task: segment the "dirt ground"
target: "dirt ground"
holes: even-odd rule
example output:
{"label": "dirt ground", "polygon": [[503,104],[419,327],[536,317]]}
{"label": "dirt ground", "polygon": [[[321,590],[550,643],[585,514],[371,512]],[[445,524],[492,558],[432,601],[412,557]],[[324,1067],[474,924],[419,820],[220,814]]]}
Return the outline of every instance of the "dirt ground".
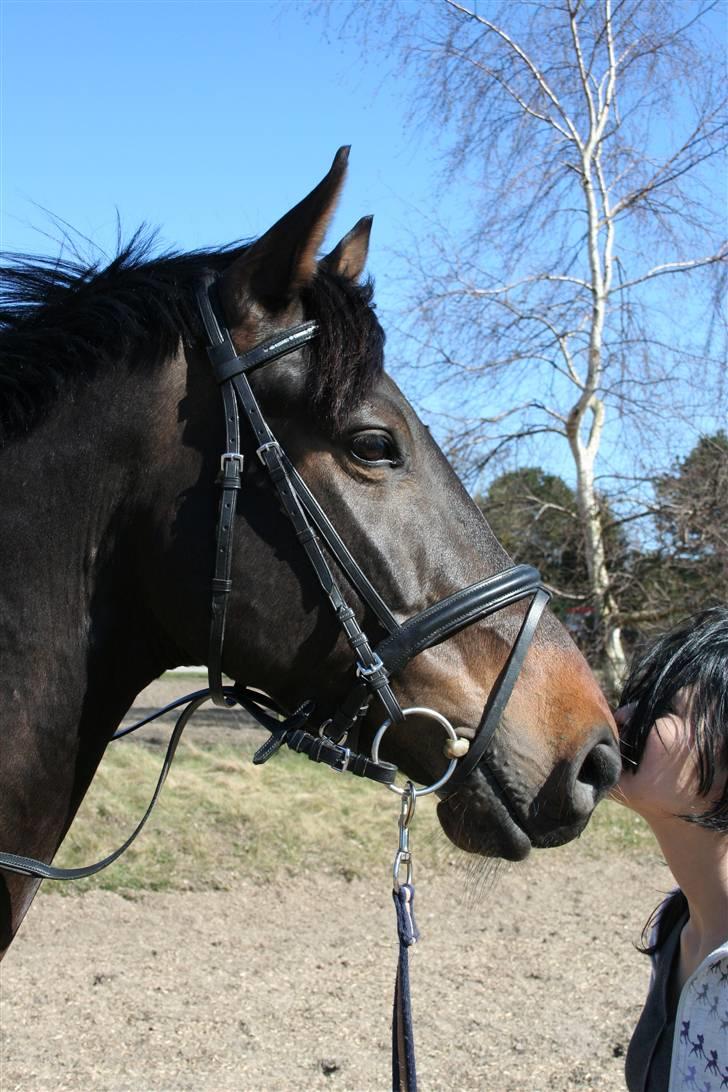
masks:
{"label": "dirt ground", "polygon": [[[396,954],[394,915],[384,867],[381,881],[352,881],[314,874],[292,876],[281,886],[241,879],[233,892],[146,894],[132,900],[99,890],[75,897],[40,896],[2,967],[0,1085],[4,1092],[55,1090],[133,1092],[330,1089],[364,1092],[389,1088],[389,1021]],[[578,844],[535,855],[522,866],[500,868],[487,882],[465,881],[465,871],[455,866],[439,877],[418,873],[416,911],[422,937],[410,958],[420,1089],[501,1092],[622,1091],[624,1052],[649,978],[648,962],[633,950],[643,922],[670,880],[657,856],[590,858]]]}

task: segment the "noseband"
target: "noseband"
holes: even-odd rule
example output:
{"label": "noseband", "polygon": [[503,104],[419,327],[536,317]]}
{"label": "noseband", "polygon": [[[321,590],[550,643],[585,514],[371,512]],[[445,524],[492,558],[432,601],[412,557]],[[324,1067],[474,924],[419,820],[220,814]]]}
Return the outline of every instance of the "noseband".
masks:
{"label": "noseband", "polygon": [[[236,500],[242,485],[243,462],[239,410],[240,406],[255,439],[257,455],[306,554],[316,578],[354,653],[356,681],[332,717],[318,726],[317,737],[303,730],[314,714],[313,702],[306,702],[288,721],[278,722],[262,714],[258,693],[236,685],[233,696],[273,732],[255,759],[265,761],[283,742],[335,767],[392,783],[395,768],[354,754],[344,743],[351,739],[374,698],[383,705],[388,723],[402,722],[406,716],[391,686],[391,677],[403,670],[413,657],[480,620],[526,598],[531,600],[508,658],[490,694],[473,743],[458,769],[458,781],[474,770],[491,741],[519,673],[542,612],[550,597],[535,567],[519,564],[453,593],[400,624],[357,563],[272,432],[261,411],[247,376],[255,369],[295,351],[318,336],[318,327],[314,320],[295,325],[238,355],[229,330],[220,315],[213,274],[197,287],[198,306],[209,343],[207,353],[223,397],[227,447],[221,457],[219,481],[221,492],[217,529],[208,664],[210,695],[218,706],[232,701],[222,682],[222,660],[227,604],[230,597]],[[356,592],[387,635],[374,647],[345,599],[320,543],[324,543]]]}

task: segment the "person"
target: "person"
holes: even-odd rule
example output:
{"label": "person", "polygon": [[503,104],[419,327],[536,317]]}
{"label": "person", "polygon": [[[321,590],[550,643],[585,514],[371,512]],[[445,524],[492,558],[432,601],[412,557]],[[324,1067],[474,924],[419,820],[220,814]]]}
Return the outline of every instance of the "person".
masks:
{"label": "person", "polygon": [[646,1001],[626,1054],[625,1077],[629,1092],[677,1092],[684,1089],[715,1092],[728,1088],[728,605],[701,610],[652,643],[632,663],[616,715],[623,758],[623,771],[613,798],[640,814],[651,827],[677,885],[647,922],[641,950],[652,957],[652,976]]}

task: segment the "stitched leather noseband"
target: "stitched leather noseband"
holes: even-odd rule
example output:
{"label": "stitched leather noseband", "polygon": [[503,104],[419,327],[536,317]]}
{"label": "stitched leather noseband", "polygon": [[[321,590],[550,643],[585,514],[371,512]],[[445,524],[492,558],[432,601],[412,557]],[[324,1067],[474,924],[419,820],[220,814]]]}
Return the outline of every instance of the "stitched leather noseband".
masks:
{"label": "stitched leather noseband", "polygon": [[[395,724],[405,718],[390,681],[413,657],[477,621],[522,600],[531,599],[510,654],[490,694],[474,740],[466,757],[459,762],[458,780],[462,780],[477,766],[492,738],[511,693],[541,615],[550,597],[535,567],[519,564],[452,594],[400,624],[361,569],[271,431],[253,393],[248,377],[254,369],[299,349],[318,335],[318,325],[311,320],[290,328],[238,355],[229,331],[220,317],[215,288],[216,276],[211,274],[200,284],[196,297],[209,343],[208,356],[222,393],[226,432],[226,452],[222,455],[219,482],[221,489],[213,583],[208,669],[211,698],[219,705],[230,704],[222,685],[222,654],[231,581],[236,499],[242,484],[243,457],[241,450],[239,406],[252,430],[258,456],[354,654],[357,680],[331,719],[319,726],[319,736],[312,736],[301,728],[313,715],[313,703],[304,703],[290,728],[311,742],[295,748],[311,753],[313,746],[333,748],[331,766],[346,768],[356,756],[342,744],[351,737],[375,697],[382,703],[388,719]],[[369,607],[387,636],[374,648],[343,595],[322,548],[322,541],[365,605]],[[256,758],[263,762],[284,742],[291,746],[290,729],[271,720],[263,721],[273,734]],[[257,696],[247,688],[235,686],[234,697],[260,720]]]}

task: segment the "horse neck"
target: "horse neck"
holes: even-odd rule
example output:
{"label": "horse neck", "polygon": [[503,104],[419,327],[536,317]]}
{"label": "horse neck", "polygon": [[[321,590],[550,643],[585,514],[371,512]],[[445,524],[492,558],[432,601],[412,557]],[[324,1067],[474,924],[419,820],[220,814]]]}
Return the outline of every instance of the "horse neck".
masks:
{"label": "horse neck", "polygon": [[5,710],[15,710],[31,733],[72,731],[82,737],[91,734],[104,742],[138,691],[164,668],[165,651],[136,591],[132,554],[125,547],[133,533],[140,494],[140,477],[149,465],[148,439],[158,404],[158,378],[139,375],[120,366],[76,390],[74,397],[62,398],[43,422],[4,449],[1,462],[6,502],[0,515],[0,553],[3,575],[0,597],[2,668],[0,686],[6,692]]}

